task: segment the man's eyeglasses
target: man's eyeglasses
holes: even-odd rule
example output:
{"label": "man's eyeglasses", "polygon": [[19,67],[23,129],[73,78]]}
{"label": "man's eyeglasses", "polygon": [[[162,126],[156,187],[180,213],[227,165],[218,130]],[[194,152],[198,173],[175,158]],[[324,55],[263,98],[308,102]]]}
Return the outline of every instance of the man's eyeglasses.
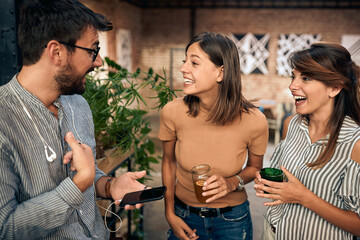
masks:
{"label": "man's eyeglasses", "polygon": [[95,61],[98,55],[100,48],[101,47],[97,46],[96,49],[92,49],[78,46],[73,44],[70,44],[65,42],[59,41],[60,44],[66,45],[72,47],[78,48],[92,53],[93,55],[93,62]]}

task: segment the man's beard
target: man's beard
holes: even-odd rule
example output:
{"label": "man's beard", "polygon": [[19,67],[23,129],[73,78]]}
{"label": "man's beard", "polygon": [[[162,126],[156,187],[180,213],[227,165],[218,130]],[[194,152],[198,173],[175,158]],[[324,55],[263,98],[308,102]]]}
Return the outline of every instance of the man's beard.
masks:
{"label": "man's beard", "polygon": [[[60,70],[59,72],[54,78],[57,83],[58,87],[59,90],[62,95],[83,94],[85,91],[85,84],[83,84],[83,79],[84,75],[79,75],[71,65],[69,62],[64,68],[64,69]],[[87,73],[92,71],[92,69],[88,69]]]}

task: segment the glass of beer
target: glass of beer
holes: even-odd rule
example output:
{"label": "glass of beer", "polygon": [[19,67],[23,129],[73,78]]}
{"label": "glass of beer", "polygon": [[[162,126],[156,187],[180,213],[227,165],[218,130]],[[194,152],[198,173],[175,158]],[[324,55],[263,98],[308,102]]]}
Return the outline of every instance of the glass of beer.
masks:
{"label": "glass of beer", "polygon": [[205,203],[206,200],[212,196],[203,196],[202,193],[204,192],[202,188],[203,188],[204,182],[211,176],[210,173],[210,166],[206,164],[201,164],[196,166],[195,166],[191,169],[193,182],[196,196],[198,201],[201,203]]}

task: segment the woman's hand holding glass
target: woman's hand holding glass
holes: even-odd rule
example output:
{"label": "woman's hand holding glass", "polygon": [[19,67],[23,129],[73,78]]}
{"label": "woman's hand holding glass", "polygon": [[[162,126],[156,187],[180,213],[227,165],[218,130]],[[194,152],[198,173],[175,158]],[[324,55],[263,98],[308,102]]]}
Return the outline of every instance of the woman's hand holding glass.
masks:
{"label": "woman's hand holding glass", "polygon": [[[286,169],[282,165],[281,169],[285,175],[288,180],[287,182],[276,182],[267,180],[261,177],[259,172],[256,173],[256,177],[254,181],[255,183],[254,188],[256,191],[256,196],[264,198],[269,198],[275,201],[270,202],[266,202],[263,204],[267,206],[271,206],[278,205],[284,203],[297,203],[303,205],[307,203],[309,198],[310,191],[293,175]],[[263,193],[267,191],[269,193]]]}
{"label": "woman's hand holding glass", "polygon": [[206,204],[222,197],[235,190],[237,186],[236,181],[232,180],[232,178],[225,178],[219,175],[215,174],[205,181],[203,188],[204,191],[203,196],[211,196],[210,198],[206,200]]}

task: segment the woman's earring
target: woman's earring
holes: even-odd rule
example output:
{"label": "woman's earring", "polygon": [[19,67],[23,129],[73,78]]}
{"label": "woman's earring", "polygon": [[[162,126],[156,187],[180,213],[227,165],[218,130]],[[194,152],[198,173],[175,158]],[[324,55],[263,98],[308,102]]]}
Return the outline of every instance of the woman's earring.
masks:
{"label": "woman's earring", "polygon": [[220,72],[221,78],[221,80],[216,82],[219,84],[223,83],[222,82],[223,74],[224,69],[222,66],[221,70],[221,74]]}

